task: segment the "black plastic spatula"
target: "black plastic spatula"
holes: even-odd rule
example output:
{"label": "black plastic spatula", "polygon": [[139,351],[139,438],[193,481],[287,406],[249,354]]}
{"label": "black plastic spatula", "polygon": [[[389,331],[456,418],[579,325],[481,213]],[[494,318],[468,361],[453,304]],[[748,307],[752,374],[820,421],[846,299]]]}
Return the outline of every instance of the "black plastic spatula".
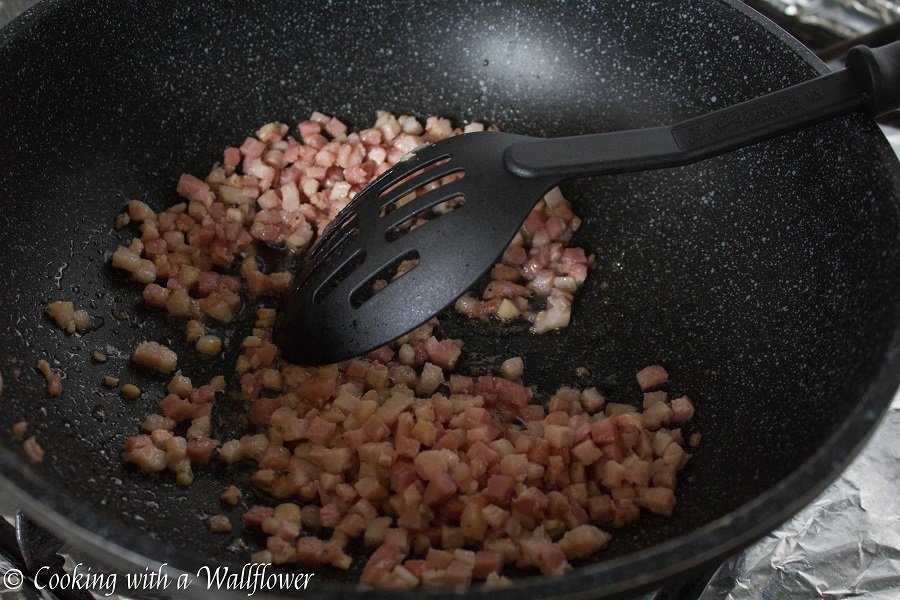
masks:
{"label": "black plastic spatula", "polygon": [[[568,179],[684,165],[755,143],[845,113],[863,108],[875,117],[900,107],[900,41],[875,49],[859,46],[848,51],[846,69],[671,126],[551,139],[541,139],[496,132],[479,132],[453,137],[417,150],[359,193],[313,245],[301,266],[276,322],[274,336],[286,359],[303,364],[327,364],[363,354],[401,336],[447,307],[494,264],[539,199],[553,187]],[[413,229],[408,224],[420,216],[433,213],[438,206],[441,213]],[[421,189],[455,173],[457,179],[423,193]],[[407,268],[415,258],[415,266],[391,281],[391,276],[402,263]]]}

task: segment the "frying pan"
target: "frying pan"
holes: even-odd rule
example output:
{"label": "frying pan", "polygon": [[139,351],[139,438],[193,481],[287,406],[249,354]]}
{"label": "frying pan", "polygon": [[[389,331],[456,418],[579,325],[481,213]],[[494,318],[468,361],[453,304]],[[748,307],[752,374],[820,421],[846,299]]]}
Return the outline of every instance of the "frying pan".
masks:
{"label": "frying pan", "polygon": [[[155,339],[178,350],[185,373],[199,381],[232,370],[240,339],[252,327],[245,309],[221,357],[203,360],[187,349],[174,322],[142,306],[138,288],[108,267],[109,254],[131,233],[112,231],[112,221],[128,198],[142,198],[158,210],[175,201],[174,184],[181,171],[204,175],[223,149],[272,119],[294,123],[315,109],[341,116],[356,128],[372,122],[376,110],[487,120],[508,131],[545,136],[651,126],[676,121],[810,78],[826,68],[792,38],[736,1],[448,3],[111,2],[62,0],[43,3],[0,33],[0,252],[6,284],[0,291],[0,370],[5,378],[0,433],[25,418],[48,453],[40,466],[28,467],[7,434],[0,435],[0,472],[4,487],[37,519],[82,549],[122,571],[165,562],[192,573],[202,565],[243,564],[259,539],[211,536],[203,517],[222,511],[217,496],[227,484],[248,474],[213,465],[189,489],[121,467],[120,448],[162,396],[162,379],[129,366],[128,354],[140,339]],[[892,397],[900,378],[898,328],[900,167],[874,123],[854,114],[693,166],[576,182],[564,189],[585,222],[574,242],[597,253],[598,262],[574,308],[572,327],[546,336],[472,327],[455,317],[444,320],[443,333],[466,340],[466,368],[476,371],[497,357],[524,356],[527,382],[544,398],[560,385],[600,386],[617,402],[639,397],[633,375],[640,367],[660,361],[673,373],[672,391],[690,393],[698,406],[692,429],[704,436],[678,486],[676,515],[669,519],[648,516],[617,531],[609,548],[562,578],[518,576],[512,588],[469,590],[474,595],[603,597],[636,592],[710,563],[748,544],[797,511],[830,482],[860,448]],[[72,298],[102,325],[83,337],[67,337],[41,315],[48,301]],[[312,585],[319,598],[356,597],[360,559],[348,574],[318,569]],[[33,363],[41,357],[66,373],[62,398],[47,398]],[[227,440],[243,428],[238,404],[223,402],[216,411],[215,436]],[[130,403],[98,385],[103,374],[115,374],[145,391]],[[105,365],[89,360],[94,348],[111,356]],[[577,378],[578,366],[587,366],[592,376]],[[237,523],[244,508],[227,511]]]}

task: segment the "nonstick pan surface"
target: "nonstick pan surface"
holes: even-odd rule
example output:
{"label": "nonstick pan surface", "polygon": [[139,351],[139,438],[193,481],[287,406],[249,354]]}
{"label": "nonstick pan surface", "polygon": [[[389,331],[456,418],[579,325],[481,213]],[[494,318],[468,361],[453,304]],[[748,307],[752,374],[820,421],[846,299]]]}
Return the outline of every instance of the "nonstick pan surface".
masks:
{"label": "nonstick pan surface", "polygon": [[[232,370],[240,339],[252,327],[246,309],[221,357],[206,361],[188,350],[176,324],[142,306],[138,287],[108,267],[111,251],[131,233],[113,231],[112,222],[128,198],[142,198],[158,210],[176,201],[174,185],[182,171],[205,175],[224,149],[272,119],[294,124],[314,109],[338,115],[357,128],[372,123],[376,110],[491,122],[510,132],[550,136],[659,125],[713,110],[815,76],[825,68],[795,41],[736,2],[702,2],[318,3],[44,2],[0,34],[0,250],[6,284],[0,291],[0,370],[5,378],[0,433],[25,418],[48,453],[43,465],[28,468],[7,433],[0,434],[0,474],[36,517],[121,568],[161,561],[194,572],[199,565],[242,564],[261,539],[208,535],[204,517],[223,511],[217,496],[234,479],[250,475],[213,466],[188,489],[120,466],[120,448],[162,396],[164,381],[129,365],[130,350],[142,339],[155,339],[178,350],[185,373],[198,381]],[[492,596],[605,595],[650,586],[744,546],[797,510],[834,477],[859,448],[885,408],[898,384],[898,299],[900,295],[897,162],[875,125],[857,113],[690,167],[576,182],[564,188],[585,222],[575,241],[597,254],[598,262],[576,304],[571,328],[546,336],[473,328],[453,317],[443,323],[446,335],[463,338],[472,370],[500,356],[524,355],[527,381],[543,398],[562,384],[602,387],[614,400],[631,401],[639,394],[632,374],[645,365],[661,361],[673,375],[672,388],[695,397],[698,409],[691,431],[702,432],[703,442],[680,480],[676,513],[670,520],[648,516],[619,531],[601,556],[561,579],[530,577]],[[47,303],[71,298],[103,324],[83,337],[67,337],[42,315]],[[317,570],[316,595],[323,597],[352,596],[362,560],[347,574]],[[47,398],[34,364],[41,357],[66,371],[62,398]],[[227,440],[241,429],[240,410],[223,402],[217,410],[215,436]],[[99,384],[108,372],[138,385],[145,394],[131,403]],[[95,348],[111,356],[104,366],[90,361]],[[577,366],[589,367],[592,377],[576,378]],[[243,507],[228,511],[236,524]]]}

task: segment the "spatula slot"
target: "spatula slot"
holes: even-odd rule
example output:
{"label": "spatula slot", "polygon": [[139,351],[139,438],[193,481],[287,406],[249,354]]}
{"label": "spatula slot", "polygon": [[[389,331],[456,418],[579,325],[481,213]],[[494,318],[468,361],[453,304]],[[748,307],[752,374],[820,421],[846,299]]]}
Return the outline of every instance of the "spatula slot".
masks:
{"label": "spatula slot", "polygon": [[390,188],[392,193],[379,195],[379,200],[382,204],[378,217],[383,218],[395,210],[402,207],[410,202],[419,195],[434,190],[464,177],[465,173],[461,167],[453,167],[447,164],[447,159],[436,165],[422,169]]}
{"label": "spatula slot", "polygon": [[358,212],[344,210],[336,218],[313,245],[307,260],[318,262],[322,261],[339,250],[351,239],[357,235],[358,231],[355,225],[358,217]]}
{"label": "spatula slot", "polygon": [[411,250],[397,257],[363,283],[351,294],[350,303],[353,308],[359,308],[375,295],[387,287],[393,282],[412,270],[419,264],[419,251]]}
{"label": "spatula slot", "polygon": [[366,251],[362,249],[359,249],[346,257],[338,257],[343,259],[343,263],[338,268],[334,270],[330,277],[320,284],[313,296],[313,304],[321,304],[335,288],[362,265],[365,260]]}
{"label": "spatula slot", "polygon": [[409,207],[411,214],[399,216],[404,219],[388,229],[385,234],[386,241],[391,242],[398,239],[407,233],[432,220],[449,213],[465,205],[465,197],[461,194],[457,194],[445,199],[443,195],[435,195],[432,200],[421,203],[417,202],[415,207]]}
{"label": "spatula slot", "polygon": [[[392,185],[378,192],[378,197],[380,198],[390,194],[399,187],[412,179],[417,177],[429,170],[447,163],[451,158],[446,155],[439,155],[424,161],[418,160],[414,153],[409,160],[411,164],[417,163],[421,163],[420,166],[408,174],[398,178]],[[406,167],[405,160],[401,159],[401,161],[395,164],[391,170],[401,170]]]}

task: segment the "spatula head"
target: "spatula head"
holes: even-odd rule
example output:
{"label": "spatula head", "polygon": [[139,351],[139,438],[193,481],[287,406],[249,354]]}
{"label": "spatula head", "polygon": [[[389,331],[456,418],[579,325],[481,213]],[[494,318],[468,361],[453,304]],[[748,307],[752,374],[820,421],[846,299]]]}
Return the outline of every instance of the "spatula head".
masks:
{"label": "spatula head", "polygon": [[[344,208],[316,241],[298,269],[275,326],[274,340],[287,360],[303,364],[326,364],[361,355],[404,335],[451,304],[495,263],[535,204],[556,182],[518,177],[504,168],[503,153],[510,145],[529,138],[496,132],[481,132],[452,137],[417,150],[369,185]],[[402,271],[411,265],[410,260],[418,260],[414,267],[391,281],[399,265]],[[411,228],[411,223],[426,215],[430,220]],[[378,280],[389,282],[373,295]]]}

